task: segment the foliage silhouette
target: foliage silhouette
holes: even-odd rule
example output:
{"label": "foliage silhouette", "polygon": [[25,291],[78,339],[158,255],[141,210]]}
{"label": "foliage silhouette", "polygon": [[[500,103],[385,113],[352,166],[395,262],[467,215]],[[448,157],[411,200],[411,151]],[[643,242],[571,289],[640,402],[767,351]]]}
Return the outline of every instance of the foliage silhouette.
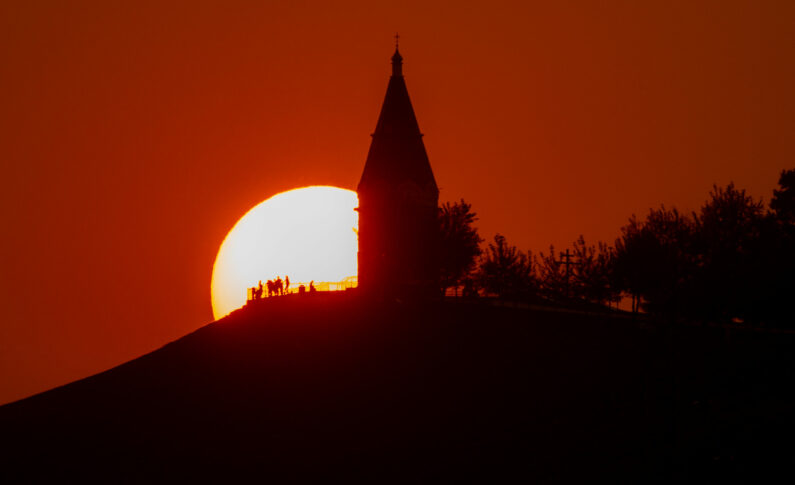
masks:
{"label": "foliage silhouette", "polygon": [[620,292],[612,283],[613,279],[612,275],[614,255],[613,249],[603,242],[599,242],[595,245],[587,245],[582,234],[574,244],[574,256],[577,261],[577,265],[573,266],[573,282],[569,286],[573,296],[598,304],[609,304],[620,301]]}
{"label": "foliage silhouette", "polygon": [[478,276],[478,280],[482,289],[488,294],[493,294],[503,298],[513,298],[530,295],[534,288],[533,272],[534,268],[532,254],[519,251],[515,246],[509,245],[503,235],[496,233],[493,243],[489,243],[488,247],[481,261]]}
{"label": "foliage silhouette", "polygon": [[772,199],[770,203],[770,207],[776,219],[784,224],[795,225],[795,169],[782,171],[778,182],[780,189],[774,190]]}
{"label": "foliage silhouette", "polygon": [[695,293],[694,310],[695,316],[712,320],[727,321],[736,318],[746,319],[753,318],[753,308],[758,302],[754,301],[755,286],[763,283],[762,268],[756,268],[763,243],[761,237],[764,221],[763,202],[755,200],[743,190],[736,189],[732,183],[724,189],[714,185],[710,198],[695,217],[694,240],[694,255],[698,260],[698,267],[694,274],[692,289]]}
{"label": "foliage silhouette", "polygon": [[565,279],[565,269],[561,261],[555,257],[555,249],[553,245],[550,246],[548,255],[542,252],[535,258],[534,265],[534,273],[541,295],[552,300],[558,300],[564,298],[566,284]]}
{"label": "foliage silhouette", "polygon": [[783,171],[779,179],[779,189],[775,190],[770,205],[770,223],[764,226],[763,240],[770,241],[763,250],[764,260],[759,263],[772,270],[766,277],[768,290],[765,294],[768,298],[766,309],[768,309],[767,320],[783,322],[791,326],[795,324],[795,309],[791,303],[792,296],[795,292],[795,169]]}
{"label": "foliage silhouette", "polygon": [[724,187],[714,186],[706,202],[696,213],[684,214],[673,208],[651,209],[644,220],[631,217],[612,247],[603,242],[589,245],[581,235],[567,252],[568,272],[562,255],[551,245],[549,253],[540,253],[535,257],[508,244],[504,236],[497,234],[481,258],[477,269],[472,271],[478,237],[471,224],[476,218],[468,203],[447,204],[440,209],[440,232],[447,240],[445,276],[440,286],[465,285],[467,295],[485,294],[507,299],[578,306],[582,302],[610,306],[625,297],[631,298],[633,312],[643,311],[673,320],[684,319],[719,323],[736,322],[782,326],[795,325],[795,310],[789,302],[795,290],[795,173],[794,169],[782,171],[767,212],[763,204],[732,183]]}
{"label": "foliage silhouette", "polygon": [[603,305],[612,303],[620,300],[620,291],[614,287],[612,275],[614,254],[612,248],[601,242],[595,245],[588,245],[582,235],[573,243],[570,261],[569,274],[567,275],[562,251],[559,258],[555,256],[555,249],[552,245],[548,254],[541,252],[535,260],[536,276],[540,293],[550,301],[570,302],[581,300]]}
{"label": "foliage silhouette", "polygon": [[452,203],[446,202],[439,209],[439,263],[440,267],[439,274],[440,278],[439,283],[443,294],[447,288],[460,286],[476,266],[477,258],[482,252],[480,245],[483,241],[473,224],[477,219],[477,214],[471,210],[471,205],[462,199],[458,202]]}
{"label": "foliage silhouette", "polygon": [[774,192],[769,211],[765,213],[764,204],[731,183],[725,187],[714,186],[707,201],[698,212],[688,216],[664,207],[650,211],[645,221],[640,221],[633,216],[616,241],[611,276],[614,286],[632,298],[634,312],[642,307],[646,312],[673,318],[684,318],[715,322],[741,322],[761,324],[791,325],[795,314],[786,302],[794,292],[795,258],[792,250],[795,246],[791,218],[794,171],[784,171],[779,181],[781,189]]}
{"label": "foliage silhouette", "polygon": [[616,240],[614,256],[612,260],[612,277],[615,287],[626,292],[632,300],[632,311],[637,312],[640,308],[641,298],[647,302],[644,309],[648,311],[672,314],[677,314],[680,285],[684,277],[693,270],[688,249],[691,245],[693,226],[692,219],[679,213],[676,209],[668,210],[663,205],[660,209],[650,210],[649,214],[644,222],[640,222],[633,215],[628,225],[622,228],[622,236]]}

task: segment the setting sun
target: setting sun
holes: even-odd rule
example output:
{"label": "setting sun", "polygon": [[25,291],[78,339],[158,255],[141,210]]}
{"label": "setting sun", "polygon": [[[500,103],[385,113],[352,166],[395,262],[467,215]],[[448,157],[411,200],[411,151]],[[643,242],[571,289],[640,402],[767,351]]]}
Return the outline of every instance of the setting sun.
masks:
{"label": "setting sun", "polygon": [[247,212],[228,233],[219,250],[214,264],[211,287],[213,313],[217,320],[246,303],[247,289],[272,278],[290,276],[291,291],[313,280],[319,289],[329,288],[328,283],[338,283],[330,288],[341,287],[344,280],[349,282],[357,273],[357,239],[358,215],[355,210],[359,201],[356,192],[331,186],[311,186],[280,193],[262,202]]}

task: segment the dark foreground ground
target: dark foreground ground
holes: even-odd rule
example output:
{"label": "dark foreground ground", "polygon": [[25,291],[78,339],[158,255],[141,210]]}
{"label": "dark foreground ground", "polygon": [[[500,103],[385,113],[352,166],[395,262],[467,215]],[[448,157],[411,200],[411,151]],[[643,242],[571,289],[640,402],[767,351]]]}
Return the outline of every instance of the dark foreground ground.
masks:
{"label": "dark foreground ground", "polygon": [[112,370],[0,408],[0,481],[115,482],[253,481],[270,482],[332,481],[393,482],[522,482],[703,483],[791,481],[795,433],[793,402],[794,335],[693,327],[674,327],[625,319],[496,307],[482,303],[449,302],[420,305],[394,303],[362,304],[350,294],[321,294],[273,299],[207,326],[155,352]]}

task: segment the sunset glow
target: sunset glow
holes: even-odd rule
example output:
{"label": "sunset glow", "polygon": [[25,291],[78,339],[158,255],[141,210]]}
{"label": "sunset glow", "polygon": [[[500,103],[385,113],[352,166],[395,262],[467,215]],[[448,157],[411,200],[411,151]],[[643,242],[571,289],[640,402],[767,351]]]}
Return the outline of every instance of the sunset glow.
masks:
{"label": "sunset glow", "polygon": [[[313,280],[318,289],[327,289],[329,281],[338,283],[357,275],[357,239],[358,215],[354,210],[358,203],[357,193],[349,190],[328,186],[311,186],[280,193],[262,202],[247,212],[228,233],[219,250],[214,264],[211,287],[213,312],[216,320],[245,304],[247,289],[271,278],[290,276],[292,290],[297,290],[299,283],[307,284]],[[342,285],[332,285],[332,290]]]}

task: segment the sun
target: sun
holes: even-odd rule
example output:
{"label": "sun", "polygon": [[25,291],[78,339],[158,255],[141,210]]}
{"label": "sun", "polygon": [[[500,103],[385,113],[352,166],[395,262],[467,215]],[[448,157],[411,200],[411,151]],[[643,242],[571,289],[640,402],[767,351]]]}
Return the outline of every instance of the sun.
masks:
{"label": "sun", "polygon": [[245,304],[247,297],[247,289],[269,279],[289,276],[291,292],[301,284],[307,285],[313,280],[318,289],[337,289],[352,285],[352,280],[357,274],[358,229],[357,194],[353,191],[331,186],[309,186],[280,193],[260,203],[247,212],[228,233],[220,247],[214,264],[211,285],[211,297],[214,316],[217,320]]}

